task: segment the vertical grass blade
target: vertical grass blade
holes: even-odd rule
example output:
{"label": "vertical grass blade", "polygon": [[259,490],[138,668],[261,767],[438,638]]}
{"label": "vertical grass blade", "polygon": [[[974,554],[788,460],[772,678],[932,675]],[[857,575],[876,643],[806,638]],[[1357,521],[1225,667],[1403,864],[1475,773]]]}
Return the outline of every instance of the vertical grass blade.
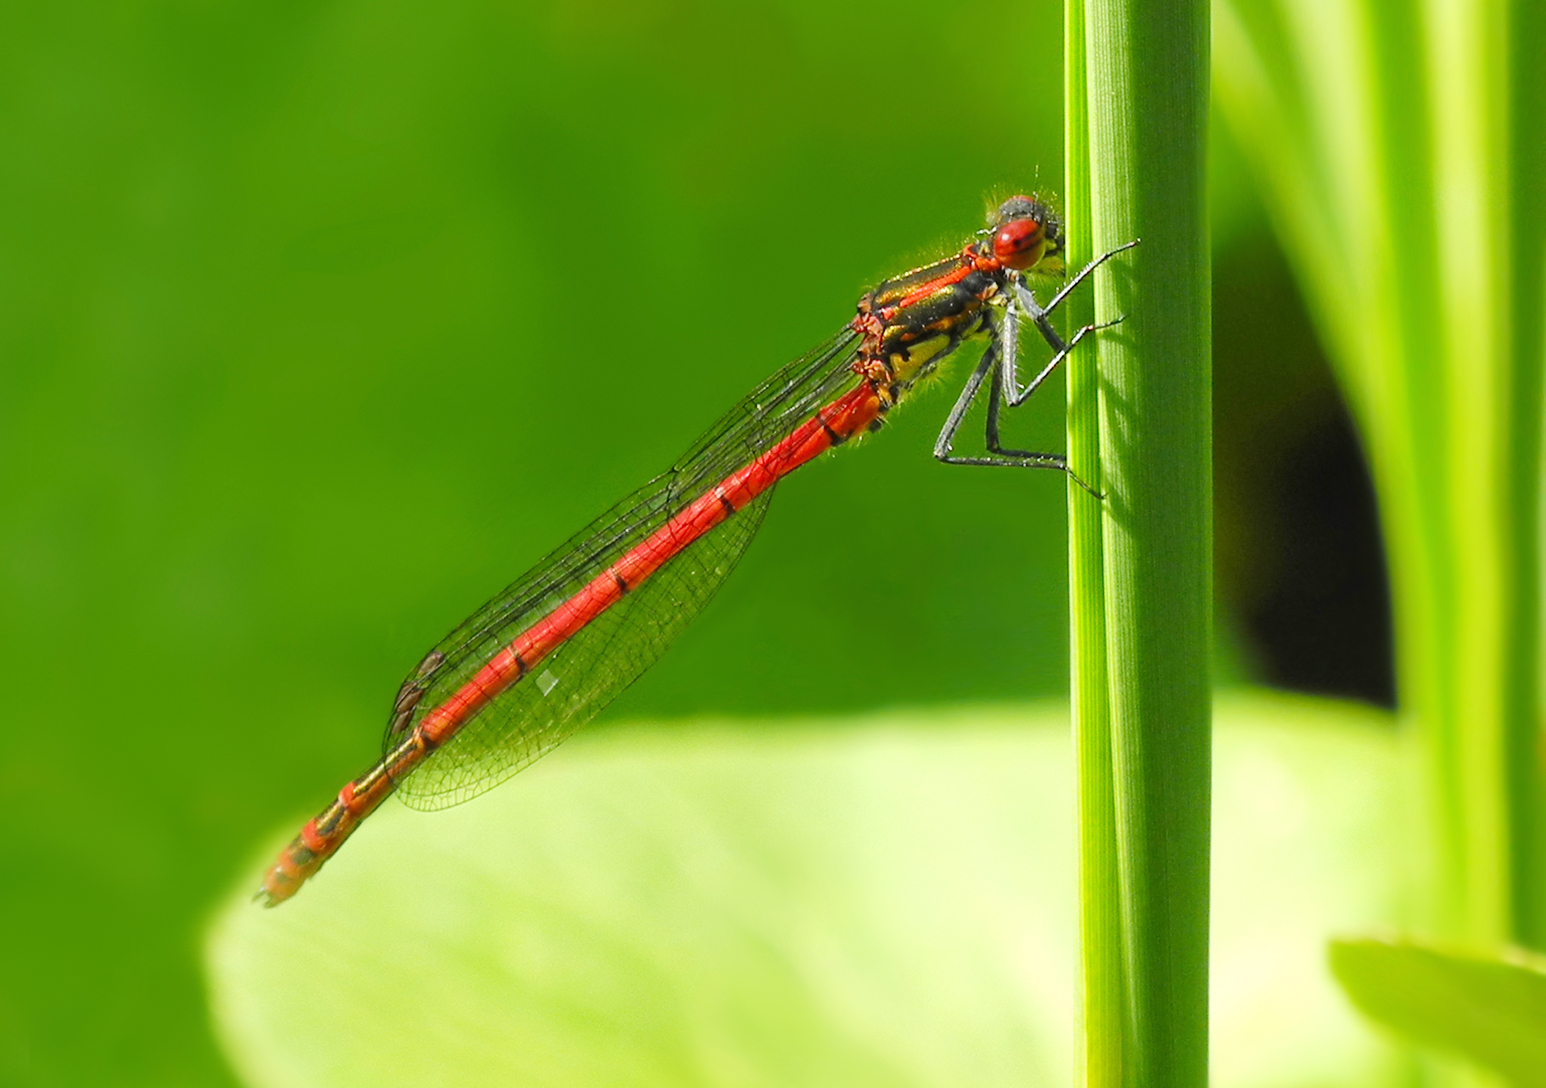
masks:
{"label": "vertical grass blade", "polygon": [[1538,119],[1546,101],[1538,59],[1546,33],[1539,5],[1497,0],[1421,0],[1416,5],[1369,0],[1331,6],[1312,0],[1227,0],[1219,9],[1221,104],[1262,181],[1263,192],[1329,347],[1373,466],[1394,592],[1399,699],[1422,774],[1424,893],[1415,921],[1420,932],[1472,945],[1545,940],[1540,836],[1539,527],[1543,335],[1543,140]]}
{"label": "vertical grass blade", "polygon": [[[1069,500],[1071,682],[1077,776],[1080,942],[1080,1019],[1076,1050],[1075,1083],[1088,1088],[1121,1088],[1127,1001],[1122,959],[1121,894],[1117,856],[1114,783],[1107,676],[1101,502],[1070,481]],[[1082,268],[1093,256],[1084,0],[1068,0],[1065,10],[1065,144],[1067,159],[1065,210],[1068,263],[1071,269]],[[1095,349],[1088,345],[1068,359],[1068,455],[1071,469],[1098,491],[1104,486],[1100,470],[1099,379]],[[1064,304],[1070,331],[1094,322],[1094,296],[1079,291]]]}
{"label": "vertical grass blade", "polygon": [[1522,470],[1511,472],[1507,501],[1513,512],[1516,609],[1508,672],[1517,682],[1508,706],[1507,772],[1510,801],[1512,912],[1515,941],[1546,952],[1546,761],[1531,756],[1541,750],[1541,540],[1540,535],[1543,374],[1546,370],[1546,184],[1546,125],[1546,72],[1539,60],[1546,52],[1546,5],[1527,0],[1511,5],[1503,48],[1507,51],[1510,164],[1509,180],[1512,342],[1508,346],[1515,363],[1511,426],[1518,446],[1512,455]]}
{"label": "vertical grass blade", "polygon": [[[1209,77],[1209,12],[1207,3],[1086,0],[1082,9],[1092,245],[1098,251],[1140,236],[1144,243],[1096,284],[1097,318],[1126,320],[1099,339],[1099,442],[1102,489],[1101,562],[1107,710],[1110,722],[1127,1019],[1122,1059],[1124,1083],[1199,1088],[1207,1083],[1208,862],[1210,797],[1211,492],[1210,279],[1204,179]],[[1086,923],[1106,924],[1087,907]],[[1081,723],[1081,750],[1088,730],[1088,716]]]}
{"label": "vertical grass blade", "polygon": [[1511,930],[1507,790],[1503,788],[1510,703],[1516,699],[1523,676],[1510,675],[1519,602],[1512,589],[1518,578],[1509,460],[1518,440],[1509,409],[1516,377],[1510,354],[1506,66],[1503,48],[1504,4],[1469,0],[1427,0],[1426,74],[1430,92],[1436,232],[1443,240],[1445,259],[1436,262],[1444,372],[1448,434],[1470,455],[1449,460],[1441,488],[1421,480],[1445,505],[1446,555],[1454,565],[1440,583],[1453,595],[1454,632],[1434,632],[1451,638],[1451,700],[1423,729],[1426,772],[1443,850],[1441,877],[1434,890],[1443,932],[1488,944],[1508,940]]}

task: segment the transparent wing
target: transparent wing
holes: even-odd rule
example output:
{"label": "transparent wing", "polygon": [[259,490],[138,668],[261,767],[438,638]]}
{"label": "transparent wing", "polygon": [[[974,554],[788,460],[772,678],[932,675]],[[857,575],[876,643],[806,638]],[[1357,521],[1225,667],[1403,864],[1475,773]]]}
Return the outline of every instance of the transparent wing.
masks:
{"label": "transparent wing", "polygon": [[[399,785],[399,794],[414,808],[436,809],[459,803],[499,784],[571,735],[651,666],[707,603],[740,558],[760,524],[773,492],[769,490],[685,549],[535,666],[532,673],[497,696]],[[849,366],[855,354],[856,335],[847,330],[773,374],[698,440],[676,466],[612,508],[538,564],[442,640],[401,686],[383,743],[390,749],[429,711],[462,687],[488,660],[725,477],[771,447],[856,379]]]}

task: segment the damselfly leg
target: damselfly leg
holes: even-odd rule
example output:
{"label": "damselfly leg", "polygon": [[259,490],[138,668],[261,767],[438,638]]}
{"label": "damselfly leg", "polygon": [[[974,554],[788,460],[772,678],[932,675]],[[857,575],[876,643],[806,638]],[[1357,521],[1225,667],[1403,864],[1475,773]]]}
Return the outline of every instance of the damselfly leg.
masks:
{"label": "damselfly leg", "polygon": [[[1076,484],[1097,498],[1102,496],[1070,469],[1065,455],[1004,448],[999,435],[1000,410],[1021,406],[1087,335],[1120,323],[1123,318],[1081,327],[1066,343],[1050,322],[1049,316],[1073,290],[1109,258],[1140,243],[1137,239],[1098,256],[1067,282],[1044,308],[1019,278],[1013,279],[1002,322],[990,334],[988,346],[965,384],[936,441],[933,454],[941,463],[957,465],[1044,468],[1066,472]],[[954,439],[983,384],[991,376],[985,428],[986,456],[961,456],[951,452]],[[1019,323],[1024,320],[1033,324],[1055,354],[1026,386],[1020,387],[1017,368]]]}

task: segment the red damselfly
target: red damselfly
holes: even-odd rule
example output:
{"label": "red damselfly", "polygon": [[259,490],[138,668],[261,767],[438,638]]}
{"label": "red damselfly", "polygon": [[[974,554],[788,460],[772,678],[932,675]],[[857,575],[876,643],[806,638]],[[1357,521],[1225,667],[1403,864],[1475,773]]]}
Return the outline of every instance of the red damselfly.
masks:
{"label": "red damselfly", "polygon": [[[430,652],[402,684],[392,709],[380,759],[302,829],[266,874],[258,896],[271,906],[290,897],[388,795],[396,791],[413,807],[432,809],[454,805],[497,785],[568,737],[646,670],[705,605],[745,550],[763,518],[776,481],[833,447],[880,426],[887,413],[947,356],[972,339],[988,342],[937,438],[934,454],[942,463],[1068,469],[1063,456],[1004,448],[999,437],[999,411],[1022,404],[1082,338],[1098,326],[1085,326],[1065,343],[1047,316],[1099,264],[1136,241],[1102,255],[1076,275],[1043,308],[1026,282],[1027,276],[1063,274],[1061,224],[1045,202],[1019,195],[999,206],[989,228],[955,254],[883,282],[860,298],[857,315],[837,335],[774,374],[703,435],[674,467],[613,507],[470,617]],[[1021,321],[1032,323],[1056,354],[1029,383],[1021,387],[1015,364]],[[957,456],[952,441],[986,380],[990,384],[983,455]]]}

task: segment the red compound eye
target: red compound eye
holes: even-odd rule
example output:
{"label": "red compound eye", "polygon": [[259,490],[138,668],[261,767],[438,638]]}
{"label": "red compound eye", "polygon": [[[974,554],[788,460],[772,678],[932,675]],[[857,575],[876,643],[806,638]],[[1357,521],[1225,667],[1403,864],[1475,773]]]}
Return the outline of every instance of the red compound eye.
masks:
{"label": "red compound eye", "polygon": [[1023,271],[1036,265],[1041,259],[1045,251],[1047,238],[1042,224],[1034,218],[1021,218],[1002,223],[993,236],[993,250],[995,257],[1007,267]]}

